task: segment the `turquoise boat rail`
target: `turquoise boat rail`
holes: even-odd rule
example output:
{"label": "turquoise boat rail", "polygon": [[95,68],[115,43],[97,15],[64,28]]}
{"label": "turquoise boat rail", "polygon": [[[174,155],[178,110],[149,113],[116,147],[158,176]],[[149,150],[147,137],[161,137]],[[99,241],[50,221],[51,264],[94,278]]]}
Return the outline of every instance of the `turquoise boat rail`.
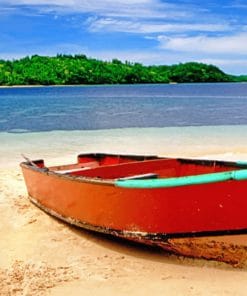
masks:
{"label": "turquoise boat rail", "polygon": [[247,166],[247,161],[245,160],[238,160],[240,161],[236,161],[236,165],[243,166]]}
{"label": "turquoise boat rail", "polygon": [[158,179],[134,180],[115,180],[115,186],[119,187],[128,188],[144,189],[161,188],[165,188],[183,186],[196,185],[220,182],[231,180],[236,180],[238,181],[243,180],[247,180],[247,169],[238,170],[223,172],[206,174],[187,176],[183,177],[163,178]]}

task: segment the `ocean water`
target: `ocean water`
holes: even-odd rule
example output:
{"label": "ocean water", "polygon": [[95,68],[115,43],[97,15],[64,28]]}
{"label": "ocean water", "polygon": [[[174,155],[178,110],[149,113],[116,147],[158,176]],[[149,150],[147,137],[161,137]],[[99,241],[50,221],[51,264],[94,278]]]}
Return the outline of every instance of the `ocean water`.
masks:
{"label": "ocean water", "polygon": [[146,154],[152,154],[173,157],[181,157],[242,160],[247,160],[247,84],[179,84],[175,85],[155,85],[58,87],[12,88],[0,88],[0,168],[17,167],[22,160],[21,153],[33,159],[44,158],[48,164],[58,164],[74,162],[77,154],[85,152],[100,152]]}
{"label": "ocean water", "polygon": [[0,131],[9,132],[33,132],[63,130],[93,130],[102,129],[125,128],[196,126],[235,125],[247,125],[247,84],[220,83],[216,84],[136,85],[96,86],[54,87],[0,88]]}

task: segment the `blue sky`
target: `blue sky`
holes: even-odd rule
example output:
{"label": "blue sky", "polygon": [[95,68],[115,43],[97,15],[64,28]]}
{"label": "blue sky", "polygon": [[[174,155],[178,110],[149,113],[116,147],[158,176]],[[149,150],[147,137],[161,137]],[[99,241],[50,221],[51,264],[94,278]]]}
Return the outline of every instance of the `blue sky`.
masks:
{"label": "blue sky", "polygon": [[0,0],[0,58],[9,59],[18,58],[28,55],[36,54],[45,55],[54,55],[58,53],[71,54],[85,54],[90,57],[106,60],[117,58],[124,61],[140,62],[147,65],[154,64],[171,64],[192,61],[202,62],[216,65],[226,72],[234,74],[247,74],[247,0],[212,0],[206,1],[184,0],[167,1],[159,0],[21,0],[17,1],[11,0]]}

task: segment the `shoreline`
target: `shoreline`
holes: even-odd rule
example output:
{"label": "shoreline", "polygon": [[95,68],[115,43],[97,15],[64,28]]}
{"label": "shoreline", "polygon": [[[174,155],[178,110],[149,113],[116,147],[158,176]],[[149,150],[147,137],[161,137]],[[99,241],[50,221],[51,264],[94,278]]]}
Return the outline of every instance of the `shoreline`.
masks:
{"label": "shoreline", "polygon": [[238,84],[236,83],[244,84],[242,83],[246,84],[247,82],[247,81],[239,81],[233,82],[235,81],[232,81],[228,82],[185,82],[183,83],[179,82],[159,83],[133,83],[129,84],[125,83],[107,84],[69,84],[65,85],[61,84],[53,85],[0,85],[0,89],[3,88],[29,88],[49,87],[86,87],[90,86],[94,87],[101,86],[122,86],[126,85],[130,86],[139,85],[175,85],[194,84]]}
{"label": "shoreline", "polygon": [[0,140],[2,144],[0,147],[0,168],[6,168],[16,166],[22,161],[21,154],[25,155],[31,159],[45,158],[48,162],[58,162],[71,161],[76,159],[77,154],[91,152],[131,154],[147,154],[158,155],[168,157],[207,158],[215,159],[242,160],[247,160],[247,139],[245,136],[247,132],[247,125],[245,126],[220,126],[188,127],[152,128],[131,128],[117,129],[95,130],[57,131],[22,133],[14,133],[0,132]]}
{"label": "shoreline", "polygon": [[52,87],[68,87],[85,86],[99,86],[97,85],[89,85],[83,84],[79,84],[77,85],[8,85],[10,86],[6,85],[0,85],[0,89],[3,88],[3,89],[6,88],[6,89],[11,88],[35,88]]}

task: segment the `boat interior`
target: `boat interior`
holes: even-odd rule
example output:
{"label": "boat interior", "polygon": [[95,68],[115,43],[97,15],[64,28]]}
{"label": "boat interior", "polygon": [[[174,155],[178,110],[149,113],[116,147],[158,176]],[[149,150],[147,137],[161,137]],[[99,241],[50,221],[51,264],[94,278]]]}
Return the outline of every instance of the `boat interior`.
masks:
{"label": "boat interior", "polygon": [[[96,153],[94,154],[80,154],[77,158],[77,163],[73,164],[49,167],[47,169],[51,172],[59,174],[82,177],[106,179],[140,179],[163,178],[167,178],[188,176],[238,170],[242,168],[246,168],[246,166],[240,165],[234,162],[217,161],[207,160],[165,158],[154,156],[119,155]],[[44,160],[33,161],[40,168],[45,168]]]}

